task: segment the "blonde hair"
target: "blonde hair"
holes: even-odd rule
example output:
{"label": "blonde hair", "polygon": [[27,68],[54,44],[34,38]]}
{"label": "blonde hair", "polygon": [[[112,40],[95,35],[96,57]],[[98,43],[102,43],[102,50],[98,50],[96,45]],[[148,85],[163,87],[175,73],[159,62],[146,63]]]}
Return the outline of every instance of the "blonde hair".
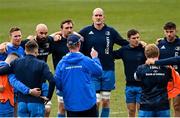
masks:
{"label": "blonde hair", "polygon": [[159,57],[159,48],[154,44],[148,44],[145,48],[145,54],[146,58],[152,58]]}

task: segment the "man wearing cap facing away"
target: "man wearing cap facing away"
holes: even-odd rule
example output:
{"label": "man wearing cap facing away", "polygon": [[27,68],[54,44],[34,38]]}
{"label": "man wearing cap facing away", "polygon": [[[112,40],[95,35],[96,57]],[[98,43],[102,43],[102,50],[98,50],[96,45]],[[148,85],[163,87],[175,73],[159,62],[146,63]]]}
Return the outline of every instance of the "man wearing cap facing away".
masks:
{"label": "man wearing cap facing away", "polygon": [[70,52],[66,54],[58,64],[56,68],[55,75],[55,80],[57,89],[61,90],[63,94],[64,104],[65,108],[67,111],[67,117],[97,117],[96,100],[96,94],[95,89],[92,83],[92,77],[102,76],[102,68],[100,62],[98,58],[98,53],[93,49],[92,48],[91,55],[92,59],[83,55],[81,52],[79,52],[81,44],[79,36],[72,34],[68,36],[67,41],[67,46]]}

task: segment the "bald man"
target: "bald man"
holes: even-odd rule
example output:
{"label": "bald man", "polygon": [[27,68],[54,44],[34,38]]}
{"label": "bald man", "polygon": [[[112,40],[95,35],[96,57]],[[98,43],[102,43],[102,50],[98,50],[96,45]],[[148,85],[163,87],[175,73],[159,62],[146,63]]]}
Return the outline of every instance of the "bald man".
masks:
{"label": "bald man", "polygon": [[[38,51],[39,55],[37,57],[38,59],[43,60],[46,62],[47,62],[47,58],[50,53],[50,45],[53,41],[57,41],[59,39],[53,38],[55,37],[48,36],[48,28],[46,24],[40,23],[39,25],[38,23],[35,29],[35,36],[31,35],[27,37],[27,39],[21,41],[22,36],[21,32],[19,28],[12,28],[10,31],[11,40],[12,38],[11,43],[16,46],[12,46],[17,48],[12,48],[13,50],[11,51],[17,50],[16,53],[18,50],[18,54],[20,53],[20,55],[24,54],[25,45],[29,40],[33,40],[36,41],[39,47]],[[4,54],[4,52],[8,53],[9,51],[2,48],[7,48],[7,47],[9,43],[5,43],[4,45],[3,43],[1,47],[0,45],[0,53]],[[50,113],[51,107],[51,103],[48,103],[46,106],[45,118],[46,116],[48,117]],[[41,93],[47,93],[48,86],[45,82],[42,87],[44,91],[44,92]],[[21,50],[19,51],[18,45],[20,45]],[[0,59],[5,55],[0,55]]]}
{"label": "bald man", "polygon": [[94,48],[98,53],[99,54],[98,56],[101,62],[103,69],[103,76],[100,78],[96,78],[95,77],[94,82],[96,88],[97,102],[98,107],[101,100],[102,102],[102,108],[101,117],[108,117],[110,112],[110,100],[111,90],[115,89],[115,80],[114,65],[114,61],[112,55],[113,48],[114,44],[117,44],[122,46],[128,44],[128,41],[124,40],[114,28],[110,27],[105,24],[105,17],[104,12],[102,8],[95,8],[92,13],[92,17],[93,25],[88,26],[84,28],[79,32],[84,38],[83,46],[82,48],[82,52],[86,55],[90,56],[91,49],[94,47]]}
{"label": "bald man", "polygon": [[35,32],[35,36],[30,35],[30,36],[27,37],[27,39],[22,41],[21,46],[24,47],[27,41],[28,42],[30,40],[35,40],[37,43],[39,47],[39,55],[37,57],[38,59],[43,60],[46,62],[47,62],[47,58],[50,53],[50,43],[54,41],[53,37],[49,36],[48,35],[48,27],[44,24],[40,23],[42,24],[38,24],[36,27]]}

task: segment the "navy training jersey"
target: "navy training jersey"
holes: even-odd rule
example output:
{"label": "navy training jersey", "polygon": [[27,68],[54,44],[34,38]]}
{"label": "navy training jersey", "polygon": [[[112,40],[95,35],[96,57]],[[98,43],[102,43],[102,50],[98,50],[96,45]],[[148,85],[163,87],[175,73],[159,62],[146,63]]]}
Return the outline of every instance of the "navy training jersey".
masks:
{"label": "navy training jersey", "polygon": [[141,81],[142,85],[142,91],[140,100],[140,109],[143,110],[148,110],[146,111],[153,110],[165,110],[169,109],[169,103],[167,91],[167,85],[169,81],[171,81],[172,78],[171,73],[171,69],[167,67],[163,66],[147,65],[140,65],[137,69],[136,73],[135,74],[135,78],[137,81]]}
{"label": "navy training jersey", "polygon": [[123,46],[128,44],[128,41],[123,39],[116,30],[111,27],[106,26],[106,24],[101,30],[97,30],[92,24],[92,26],[88,26],[83,29],[79,32],[84,38],[84,42],[82,43],[82,47],[81,52],[85,54],[85,55],[90,57],[91,48],[94,47],[94,49],[98,52],[98,56],[102,65],[104,71],[105,70],[114,70],[114,60],[112,56],[112,53],[114,44],[117,44]]}
{"label": "navy training jersey", "polygon": [[145,63],[146,58],[144,54],[144,49],[140,43],[139,46],[138,46],[134,48],[130,47],[130,45],[124,46],[118,50],[117,51],[113,51],[113,57],[116,59],[122,59],[124,65],[124,69],[126,78],[126,85],[129,86],[141,86],[139,82],[134,79],[134,74],[138,66]]}
{"label": "navy training jersey", "polygon": [[51,45],[52,56],[54,69],[56,69],[56,67],[58,63],[62,58],[64,56],[69,52],[69,50],[67,46],[67,39],[63,37],[62,38],[60,41],[53,42]]}
{"label": "navy training jersey", "polygon": [[[158,47],[160,50],[160,57],[158,58],[163,59],[176,56],[180,56],[180,39],[177,37],[174,42],[168,42],[166,38],[165,38],[159,42]],[[176,72],[177,70],[179,74],[180,72],[180,65],[173,65],[173,66],[176,70]]]}

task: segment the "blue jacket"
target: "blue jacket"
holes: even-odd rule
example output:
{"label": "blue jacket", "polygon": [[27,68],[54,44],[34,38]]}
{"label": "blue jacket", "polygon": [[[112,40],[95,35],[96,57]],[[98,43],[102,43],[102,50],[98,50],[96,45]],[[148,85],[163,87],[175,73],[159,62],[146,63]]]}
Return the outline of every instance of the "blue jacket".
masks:
{"label": "blue jacket", "polygon": [[6,52],[5,53],[1,53],[0,56],[0,60],[3,61],[6,59],[7,55],[14,52],[15,53],[16,53],[21,57],[23,57],[25,55],[24,50],[21,46],[17,47],[15,47],[12,43],[8,43],[7,45]]}
{"label": "blue jacket", "polygon": [[90,59],[90,58],[83,55],[82,53],[78,52],[76,53],[70,53],[66,54],[58,64],[56,68],[55,75],[56,87],[63,92],[63,96],[65,107],[66,110],[73,111],[82,111],[90,109],[94,105],[96,104],[96,94],[95,89],[93,85],[92,80],[93,77],[97,77],[102,75],[102,68],[98,58]]}

